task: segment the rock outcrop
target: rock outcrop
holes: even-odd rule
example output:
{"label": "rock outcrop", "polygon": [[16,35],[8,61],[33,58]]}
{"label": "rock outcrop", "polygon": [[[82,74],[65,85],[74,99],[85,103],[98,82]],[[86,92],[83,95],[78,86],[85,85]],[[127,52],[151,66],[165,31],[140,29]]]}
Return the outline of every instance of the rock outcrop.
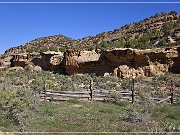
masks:
{"label": "rock outcrop", "polygon": [[142,50],[131,49],[123,50],[117,50],[108,52],[107,58],[113,60],[120,66],[115,69],[113,74],[122,78],[126,78],[140,76],[138,75],[146,76],[150,77],[151,76],[163,74],[170,71],[171,69],[171,67],[174,63],[174,58],[178,58],[178,54],[176,46],[175,48],[165,48],[150,50],[152,49]]}
{"label": "rock outcrop", "polygon": [[61,65],[63,58],[63,53],[59,52],[47,51],[49,52],[37,53],[24,53],[14,54],[10,57],[12,57],[10,65],[13,67],[22,67],[27,71],[36,71],[47,70],[56,72],[60,72],[62,64]]}
{"label": "rock outcrop", "polygon": [[101,53],[97,53],[94,51],[80,51],[76,50],[72,51],[73,50],[65,52],[64,58],[63,65],[67,74],[80,73],[94,73],[98,75],[103,75],[102,72],[102,70],[106,70],[104,66],[108,64],[105,64],[106,60],[107,59],[104,59],[102,54]]}
{"label": "rock outcrop", "polygon": [[12,71],[24,70],[29,71],[38,71],[46,70],[60,73],[64,73],[69,75],[77,73],[92,73],[103,76],[112,75],[122,78],[131,78],[139,76],[144,76],[151,77],[151,76],[163,74],[167,72],[180,73],[180,45],[175,47],[162,48],[139,50],[140,49],[122,48],[118,48],[110,50],[98,50],[88,51],[72,50],[68,50],[64,53],[58,52],[31,53],[24,53],[16,55],[9,56],[1,60],[6,64],[1,64],[0,70],[3,71],[7,70]]}
{"label": "rock outcrop", "polygon": [[163,74],[167,72],[175,72],[179,74],[180,70],[178,66],[180,62],[179,56],[180,56],[179,50],[180,48],[179,46],[177,47],[162,48],[154,49],[150,49],[142,50],[126,48],[122,49],[117,49],[109,50],[98,53],[94,51],[87,51],[81,52],[77,51],[69,52],[71,51],[66,52],[66,54],[64,58],[64,67],[66,71],[67,74],[80,73],[94,73],[97,75],[107,75],[108,72],[111,75],[117,76],[123,78],[129,78],[139,76],[146,76],[150,77],[151,76]]}

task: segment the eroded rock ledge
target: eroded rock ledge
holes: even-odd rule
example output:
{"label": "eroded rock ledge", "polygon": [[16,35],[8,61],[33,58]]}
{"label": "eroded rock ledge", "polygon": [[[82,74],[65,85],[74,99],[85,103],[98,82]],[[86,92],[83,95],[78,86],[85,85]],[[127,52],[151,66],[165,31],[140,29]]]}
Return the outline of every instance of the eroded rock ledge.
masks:
{"label": "eroded rock ledge", "polygon": [[53,52],[35,53],[31,53],[15,54],[8,56],[6,56],[0,59],[0,71],[24,70],[35,71],[47,70],[60,73],[64,73],[70,75],[76,73],[94,73],[97,75],[112,75],[123,78],[130,78],[138,76],[144,76],[151,77],[151,76],[163,74],[167,72],[180,73],[180,46],[175,46],[177,47],[162,48],[141,50],[128,48],[121,48],[110,50],[100,51],[102,50],[85,51],[73,50],[69,50],[64,53],[60,52]]}

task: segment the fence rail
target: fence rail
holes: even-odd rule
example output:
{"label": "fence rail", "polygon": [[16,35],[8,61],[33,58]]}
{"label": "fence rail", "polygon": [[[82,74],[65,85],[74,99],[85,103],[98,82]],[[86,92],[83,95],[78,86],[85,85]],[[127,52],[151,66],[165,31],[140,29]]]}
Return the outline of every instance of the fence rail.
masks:
{"label": "fence rail", "polygon": [[[134,85],[135,83],[133,78],[132,80],[132,84],[130,88],[125,90],[117,91],[113,92],[108,90],[102,89],[93,89],[93,82],[91,79],[89,90],[73,91],[57,91],[46,89],[46,85],[45,83],[44,88],[40,93],[40,101],[47,101],[54,102],[67,101],[73,99],[75,99],[81,101],[86,101],[84,102],[91,101],[98,101],[103,102],[105,101],[110,102],[114,102],[118,99],[116,98],[120,98],[121,101],[127,101],[132,103],[139,102],[143,102],[142,98],[138,94],[136,90],[135,89]],[[147,97],[151,102],[156,103],[166,103],[171,104],[175,103],[180,102],[180,94],[178,94],[174,93],[173,87],[173,83],[171,81],[171,86],[169,94],[168,93],[167,97],[162,98],[156,97]],[[118,96],[120,97],[117,97]]]}
{"label": "fence rail", "polygon": [[[115,99],[116,98],[112,96],[112,92],[105,90],[101,90],[85,91],[60,91],[46,90],[42,90],[40,93],[40,99],[46,101],[67,101],[71,99],[76,99],[82,101],[92,101],[90,100],[97,101],[114,101]],[[113,93],[118,94],[120,94],[122,99],[125,100],[131,101],[132,97],[132,92],[130,91],[118,91]],[[135,92],[134,95],[137,95]]]}
{"label": "fence rail", "polygon": [[[80,101],[86,102],[91,101],[98,101],[102,102],[106,101],[109,102],[114,102],[116,99],[116,97],[111,95],[117,95],[121,96],[119,98],[123,101],[127,101],[132,103],[132,94],[133,96],[132,91],[126,91],[128,90],[122,91],[117,91],[112,94],[112,92],[105,90],[93,90],[93,92],[89,91],[63,91],[45,90],[47,91],[42,90],[40,93],[40,101],[58,102],[71,100],[72,99],[76,99]],[[171,99],[172,97],[170,96],[168,96],[163,98],[153,97],[149,98],[152,102],[157,103],[166,103],[170,104],[172,102]],[[174,94],[173,101],[173,103],[178,103],[176,102],[180,101],[180,95],[178,94]],[[133,102],[137,102],[140,101],[140,96],[139,98],[138,93],[134,92],[134,100]],[[91,95],[91,94],[92,94],[92,98]]]}
{"label": "fence rail", "polygon": [[60,91],[46,90],[42,90],[40,94],[40,98],[45,100],[48,101],[67,101],[71,99],[77,99],[81,101],[92,101],[90,100],[99,101],[104,101],[108,99],[112,100],[111,99],[113,98],[108,98],[109,92],[107,91],[98,90],[88,91]]}

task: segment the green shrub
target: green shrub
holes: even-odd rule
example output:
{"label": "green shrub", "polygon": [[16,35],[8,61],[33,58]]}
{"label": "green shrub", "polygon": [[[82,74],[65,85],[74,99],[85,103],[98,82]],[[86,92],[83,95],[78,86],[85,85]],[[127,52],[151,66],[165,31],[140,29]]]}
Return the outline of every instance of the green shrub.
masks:
{"label": "green shrub", "polygon": [[3,123],[4,120],[3,126],[9,126],[10,123],[8,122],[13,121],[14,125],[19,125],[22,129],[24,132],[24,128],[26,121],[26,117],[28,117],[27,109],[28,111],[33,105],[32,101],[33,99],[31,96],[32,94],[30,90],[25,88],[21,89],[14,89],[6,87],[7,88],[0,89],[0,107],[1,113],[0,118]]}
{"label": "green shrub", "polygon": [[32,48],[28,48],[26,51],[29,53],[36,52],[36,49]]}

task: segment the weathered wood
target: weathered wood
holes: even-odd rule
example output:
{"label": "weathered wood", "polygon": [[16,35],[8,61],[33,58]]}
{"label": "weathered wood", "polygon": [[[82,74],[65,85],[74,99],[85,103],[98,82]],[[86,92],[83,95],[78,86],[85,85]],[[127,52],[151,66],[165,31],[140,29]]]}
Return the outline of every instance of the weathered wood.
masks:
{"label": "weathered wood", "polygon": [[111,92],[109,90],[99,89],[95,89],[94,88],[93,93],[100,93],[109,94]]}
{"label": "weathered wood", "polygon": [[117,93],[126,94],[132,94],[132,91],[120,91]]}
{"label": "weathered wood", "polygon": [[175,94],[174,92],[174,96],[180,96],[180,94]]}
{"label": "weathered wood", "polygon": [[[75,99],[81,101],[85,101],[85,102],[89,101],[93,101],[106,102],[115,102],[115,98],[109,95],[115,93],[108,90],[100,89],[92,89],[93,83],[92,79],[90,82],[89,90],[85,91],[60,91],[48,90],[46,87],[46,83],[44,86],[43,91],[41,91],[40,96],[41,99],[43,99],[43,101],[49,101],[54,102],[67,101],[71,99]],[[129,90],[115,91],[116,94],[120,94],[123,96],[121,97],[122,101],[132,102],[131,103],[137,102],[139,101],[138,96],[134,88],[134,80],[135,79],[131,80],[131,90]],[[151,98],[149,99],[156,103],[168,103],[170,104],[178,102],[179,94],[175,94],[172,87],[173,87],[171,84],[170,94],[171,95],[165,98]],[[136,95],[136,100],[135,98]],[[171,101],[172,100],[174,101]]]}
{"label": "weathered wood", "polygon": [[95,93],[94,92],[93,97],[106,97],[106,95]]}
{"label": "weathered wood", "polygon": [[133,77],[132,82],[132,88],[131,86],[132,92],[132,104],[134,104],[135,92],[134,86],[135,82]]}
{"label": "weathered wood", "polygon": [[45,94],[47,95],[43,95],[40,97],[45,97],[43,96],[48,97],[52,97],[50,96],[61,98],[67,97],[74,98],[90,98],[90,96],[86,96],[72,95],[66,95],[62,96],[61,94],[61,96],[57,95],[59,96],[55,95],[57,96],[53,95],[49,95]]}
{"label": "weathered wood", "polygon": [[80,96],[84,97],[88,97],[86,96],[90,97],[89,94],[75,94],[77,93],[73,94],[67,94],[55,93],[47,92],[45,93],[40,93],[43,94],[49,95],[60,96],[70,96],[74,95],[75,96],[79,96],[80,98]]}
{"label": "weathered wood", "polygon": [[90,92],[90,94],[89,92],[91,99],[92,103],[93,101],[93,81],[91,77],[90,84],[90,88],[89,86]]}
{"label": "weathered wood", "polygon": [[[47,101],[55,102],[60,101],[68,101],[72,99],[74,98],[59,98],[55,97],[52,99],[49,97],[47,97]],[[78,101],[89,101],[87,98],[85,99],[78,99]]]}
{"label": "weathered wood", "polygon": [[[49,96],[61,96],[64,97],[62,96],[69,97],[86,97],[90,98],[90,95],[88,94],[81,95],[77,94],[64,94],[56,93],[52,93],[46,92],[46,95],[45,93],[41,93],[41,95],[42,95],[46,96],[44,95]],[[106,95],[100,94],[96,94],[98,93],[92,95],[95,97],[106,97]]]}
{"label": "weathered wood", "polygon": [[170,102],[172,106],[174,100],[173,97],[174,99],[173,88],[173,81],[171,79],[171,83],[170,94],[171,98],[170,96]]}
{"label": "weathered wood", "polygon": [[168,96],[168,97],[159,101],[158,103],[162,103],[167,101],[172,98],[170,97],[172,96]]}
{"label": "weathered wood", "polygon": [[[41,98],[44,97],[42,98],[47,97],[52,97],[50,96],[59,97],[66,97],[79,98],[92,98],[88,95],[71,95],[63,94],[65,95],[61,94],[57,95],[51,94],[41,94],[40,98],[41,96]],[[107,96],[103,95],[93,95],[94,97],[99,98],[104,98]]]}
{"label": "weathered wood", "polygon": [[[119,93],[123,96],[128,96],[128,94],[131,98],[132,96],[132,92],[128,92],[130,93]],[[134,96],[138,95],[134,93]]]}
{"label": "weathered wood", "polygon": [[150,98],[150,100],[157,102],[158,102],[164,99],[165,98]]}
{"label": "weathered wood", "polygon": [[89,94],[91,92],[89,91],[56,91],[50,90],[46,90],[46,92],[56,93],[65,94]]}
{"label": "weathered wood", "polygon": [[[40,98],[46,98],[47,101],[65,101],[69,100],[73,98],[80,100],[87,101],[92,101],[91,92],[92,92],[93,99],[96,101],[114,101],[114,98],[107,97],[107,94],[110,94],[110,91],[104,90],[103,89],[99,90],[92,90],[92,87],[91,87],[90,91],[56,91],[50,90],[42,91],[41,94]],[[122,94],[124,99],[128,101],[131,101],[131,95],[132,95],[131,91],[119,91],[121,92],[118,92]],[[92,83],[92,81],[90,82]],[[92,84],[90,85],[92,86]]]}
{"label": "weathered wood", "polygon": [[[46,90],[46,92],[58,93],[65,94],[88,94],[92,92],[90,90],[86,91],[58,91],[50,90]],[[106,90],[107,91],[97,90],[93,90],[93,93],[108,94],[110,93],[110,92]]]}
{"label": "weathered wood", "polygon": [[[44,80],[44,86],[43,90],[46,96],[46,82]],[[47,100],[45,95],[44,98],[45,103]]]}
{"label": "weathered wood", "polygon": [[[62,99],[56,99],[58,98],[52,100],[48,99],[50,100],[47,99],[47,101],[54,102],[60,102],[69,101],[71,99],[64,99],[66,98]],[[113,98],[112,101],[109,99],[108,100],[104,99],[97,99],[94,101],[101,102],[113,102],[114,100]],[[85,99],[78,99],[78,101],[85,102],[89,102],[90,101],[91,103],[91,100]]]}
{"label": "weathered wood", "polygon": [[132,100],[133,99],[129,96],[125,96],[121,98],[124,99],[128,99]]}
{"label": "weathered wood", "polygon": [[[65,98],[60,98],[56,97],[52,99],[50,98],[52,97],[47,97],[47,101],[68,101],[72,99],[74,98],[65,97],[67,98],[63,97]],[[101,98],[94,98],[95,101],[104,101],[109,99]],[[76,100],[83,101],[89,101],[91,100],[87,98],[85,99],[78,99]]]}

